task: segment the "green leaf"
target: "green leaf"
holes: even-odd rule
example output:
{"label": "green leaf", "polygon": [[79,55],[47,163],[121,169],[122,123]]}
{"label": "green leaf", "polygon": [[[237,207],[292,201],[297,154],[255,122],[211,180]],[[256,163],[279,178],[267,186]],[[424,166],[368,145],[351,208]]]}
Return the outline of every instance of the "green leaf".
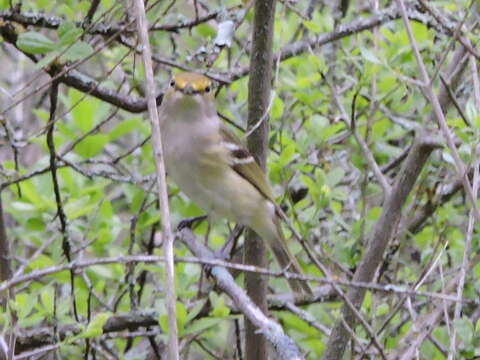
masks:
{"label": "green leaf", "polygon": [[43,254],[40,254],[39,256],[28,264],[28,268],[32,270],[36,270],[52,266],[55,264],[51,257],[48,256]]}
{"label": "green leaf", "polygon": [[44,122],[47,122],[49,118],[49,113],[46,111],[42,109],[33,109],[32,112],[34,115]]}
{"label": "green leaf", "polygon": [[113,210],[111,202],[108,200],[104,200],[100,207],[100,215],[103,220],[111,220],[113,215]]}
{"label": "green leaf", "polygon": [[33,54],[45,54],[52,51],[56,49],[57,45],[51,40],[45,36],[40,33],[36,32],[26,32],[19,35],[16,43],[19,49],[28,53]]}
{"label": "green leaf", "polygon": [[212,292],[211,294],[210,292],[210,300],[212,304],[213,308],[210,313],[210,315],[217,317],[225,317],[229,315],[230,314],[230,310],[225,304],[224,298]]}
{"label": "green leaf", "polygon": [[22,197],[23,195],[25,201],[26,199],[38,209],[41,210],[48,208],[48,204],[45,200],[38,192],[39,189],[31,182],[33,181],[27,181],[21,184]]}
{"label": "green leaf", "polygon": [[332,187],[336,186],[343,179],[345,175],[345,171],[340,167],[336,167],[326,175],[326,184]]}
{"label": "green leaf", "polygon": [[284,104],[282,99],[277,96],[274,97],[273,101],[271,114],[273,119],[277,119],[282,117],[284,109]]}
{"label": "green leaf", "polygon": [[319,136],[321,140],[325,141],[329,139],[345,128],[345,124],[343,122],[339,122],[328,126],[322,129]]}
{"label": "green leaf", "polygon": [[204,306],[206,302],[206,300],[201,300],[203,301],[199,301],[188,313],[186,320],[187,323],[193,320],[200,312]]}
{"label": "green leaf", "polygon": [[194,28],[196,33],[202,37],[205,38],[211,38],[215,37],[216,33],[216,30],[211,26],[205,23],[201,23],[203,24],[200,24]]}
{"label": "green leaf", "polygon": [[100,336],[103,334],[103,327],[112,314],[108,312],[103,312],[97,314],[88,325],[86,329],[76,336],[68,340],[72,342],[80,338],[92,338]]}
{"label": "green leaf", "polygon": [[421,44],[427,41],[429,37],[428,30],[428,29],[425,24],[424,24],[420,22],[411,22],[411,25],[412,29],[415,39],[418,44]]}
{"label": "green leaf", "polygon": [[471,344],[473,338],[474,328],[472,323],[470,319],[463,317],[460,319],[456,319],[454,322],[454,326],[458,332],[459,337],[465,345],[467,345]]}
{"label": "green leaf", "polygon": [[102,134],[96,134],[87,137],[78,144],[75,148],[76,152],[81,156],[85,158],[90,158],[96,155],[102,151],[105,146],[109,141],[109,136]]}
{"label": "green leaf", "polygon": [[390,311],[389,305],[386,303],[384,303],[377,306],[375,313],[376,316],[382,316],[388,314]]}
{"label": "green leaf", "polygon": [[288,144],[282,151],[278,160],[278,164],[280,167],[284,167],[290,163],[292,161],[296,154],[296,146],[293,144]]}
{"label": "green leaf", "polygon": [[374,53],[369,50],[365,48],[361,47],[360,50],[361,53],[365,60],[366,60],[375,64],[381,65],[382,63]]}
{"label": "green leaf", "polygon": [[45,223],[42,219],[38,218],[31,218],[27,220],[25,227],[25,228],[30,231],[44,231],[46,227],[45,224]]}
{"label": "green leaf", "polygon": [[76,27],[76,26],[73,22],[67,21],[60,25],[58,29],[59,43],[61,46],[70,44],[76,41],[82,33],[83,32],[81,28]]}
{"label": "green leaf", "polygon": [[142,119],[138,117],[136,117],[120,122],[116,127],[112,129],[109,135],[111,141],[115,140],[131,132],[136,129],[144,126]]}
{"label": "green leaf", "polygon": [[187,317],[187,312],[186,308],[184,304],[178,301],[177,300],[176,307],[176,316],[179,335],[183,335],[185,328],[186,321]]}
{"label": "green leaf", "polygon": [[68,218],[71,220],[78,218],[84,215],[88,214],[99,206],[96,204],[90,204],[88,197],[84,196],[79,198],[75,197],[71,199],[66,203],[65,208],[65,212]]}
{"label": "green leaf", "polygon": [[285,311],[282,311],[277,315],[281,318],[282,322],[286,328],[295,330],[302,334],[305,334],[311,336],[318,336],[319,331],[311,326],[304,320],[293,314]]}
{"label": "green leaf", "polygon": [[223,319],[215,317],[205,317],[192,322],[185,330],[183,336],[187,335],[201,332],[219,324]]}
{"label": "green leaf", "polygon": [[12,308],[16,310],[17,315],[20,319],[25,317],[29,315],[35,304],[35,301],[31,301],[31,296],[30,296],[26,293],[22,293],[15,296],[15,301],[11,300],[11,304]]}
{"label": "green leaf", "polygon": [[71,112],[74,122],[77,127],[84,132],[86,132],[90,130],[95,122],[95,120],[99,107],[99,100],[88,96],[70,87],[69,92],[69,105],[73,108]]}
{"label": "green leaf", "polygon": [[34,65],[33,69],[35,70],[39,70],[44,68],[51,64],[58,56],[59,55],[58,51],[54,51],[46,55],[39,61]]}
{"label": "green leaf", "polygon": [[322,26],[319,22],[315,21],[304,21],[303,24],[307,29],[314,33],[318,33],[322,31]]}
{"label": "green leaf", "polygon": [[158,320],[161,330],[167,334],[168,334],[168,328],[169,330],[168,323],[168,319],[167,315],[163,314],[160,314]]}
{"label": "green leaf", "polygon": [[72,61],[76,61],[85,58],[90,55],[94,52],[94,50],[91,45],[85,42],[81,41],[77,41],[77,42],[67,48],[67,50],[62,54],[61,58],[61,62]]}
{"label": "green leaf", "polygon": [[54,305],[52,293],[52,289],[50,287],[46,287],[41,293],[40,295],[42,303],[44,307],[47,311],[49,314],[53,314],[54,309]]}

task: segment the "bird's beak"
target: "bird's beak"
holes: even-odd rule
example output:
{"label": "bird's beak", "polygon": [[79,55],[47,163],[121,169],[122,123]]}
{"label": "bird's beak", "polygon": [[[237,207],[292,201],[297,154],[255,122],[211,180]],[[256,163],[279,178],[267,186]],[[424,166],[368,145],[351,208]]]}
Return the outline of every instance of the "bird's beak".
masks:
{"label": "bird's beak", "polygon": [[183,88],[183,93],[187,95],[192,95],[195,91],[191,85],[189,84]]}

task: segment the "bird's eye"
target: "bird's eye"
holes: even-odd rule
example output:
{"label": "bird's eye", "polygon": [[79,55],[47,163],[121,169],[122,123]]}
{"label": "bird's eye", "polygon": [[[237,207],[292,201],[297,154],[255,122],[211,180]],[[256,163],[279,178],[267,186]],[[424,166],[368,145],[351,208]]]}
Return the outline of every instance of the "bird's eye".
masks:
{"label": "bird's eye", "polygon": [[211,91],[211,87],[209,86],[208,85],[205,89],[205,92],[208,93]]}
{"label": "bird's eye", "polygon": [[170,83],[171,88],[172,87],[175,87],[175,82],[173,79]]}

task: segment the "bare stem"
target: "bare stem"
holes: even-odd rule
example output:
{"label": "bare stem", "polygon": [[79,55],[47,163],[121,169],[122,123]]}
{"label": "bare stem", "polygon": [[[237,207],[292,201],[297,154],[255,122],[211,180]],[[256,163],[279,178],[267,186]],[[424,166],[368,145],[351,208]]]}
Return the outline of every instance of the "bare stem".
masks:
{"label": "bare stem", "polygon": [[151,123],[154,154],[158,191],[160,206],[162,227],[164,239],[164,253],[166,261],[166,282],[165,286],[166,298],[166,304],[169,328],[168,339],[169,360],[179,360],[178,337],[178,333],[176,319],[176,301],[174,259],[173,244],[174,239],[171,227],[167,188],[165,176],[165,168],[162,148],[161,137],[155,94],[156,93],[152,66],[152,59],[150,46],[148,36],[148,28],[143,0],[135,0],[138,34],[143,53],[144,68],[146,80],[146,91],[149,115]]}

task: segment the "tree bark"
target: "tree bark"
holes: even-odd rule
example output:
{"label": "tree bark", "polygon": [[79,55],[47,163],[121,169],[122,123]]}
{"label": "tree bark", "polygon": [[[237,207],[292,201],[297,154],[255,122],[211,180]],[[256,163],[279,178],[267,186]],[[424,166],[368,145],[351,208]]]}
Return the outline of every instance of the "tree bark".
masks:
{"label": "tree bark", "polygon": [[[256,0],[254,8],[255,14],[252,35],[252,42],[248,96],[248,127],[252,128],[261,121],[260,125],[252,133],[247,140],[248,149],[265,171],[266,165],[266,157],[268,149],[268,111],[271,94],[271,89],[273,54],[272,49],[275,13],[275,0]],[[245,350],[246,360],[267,360],[267,343],[265,337],[256,332],[256,326],[246,319],[245,324]],[[266,314],[268,310],[267,301],[267,280],[257,274],[247,273],[245,277],[246,291],[255,304]],[[244,260],[246,264],[250,264],[265,267],[267,262],[265,254],[266,250],[264,242],[252,231],[248,231],[245,240]]]}

